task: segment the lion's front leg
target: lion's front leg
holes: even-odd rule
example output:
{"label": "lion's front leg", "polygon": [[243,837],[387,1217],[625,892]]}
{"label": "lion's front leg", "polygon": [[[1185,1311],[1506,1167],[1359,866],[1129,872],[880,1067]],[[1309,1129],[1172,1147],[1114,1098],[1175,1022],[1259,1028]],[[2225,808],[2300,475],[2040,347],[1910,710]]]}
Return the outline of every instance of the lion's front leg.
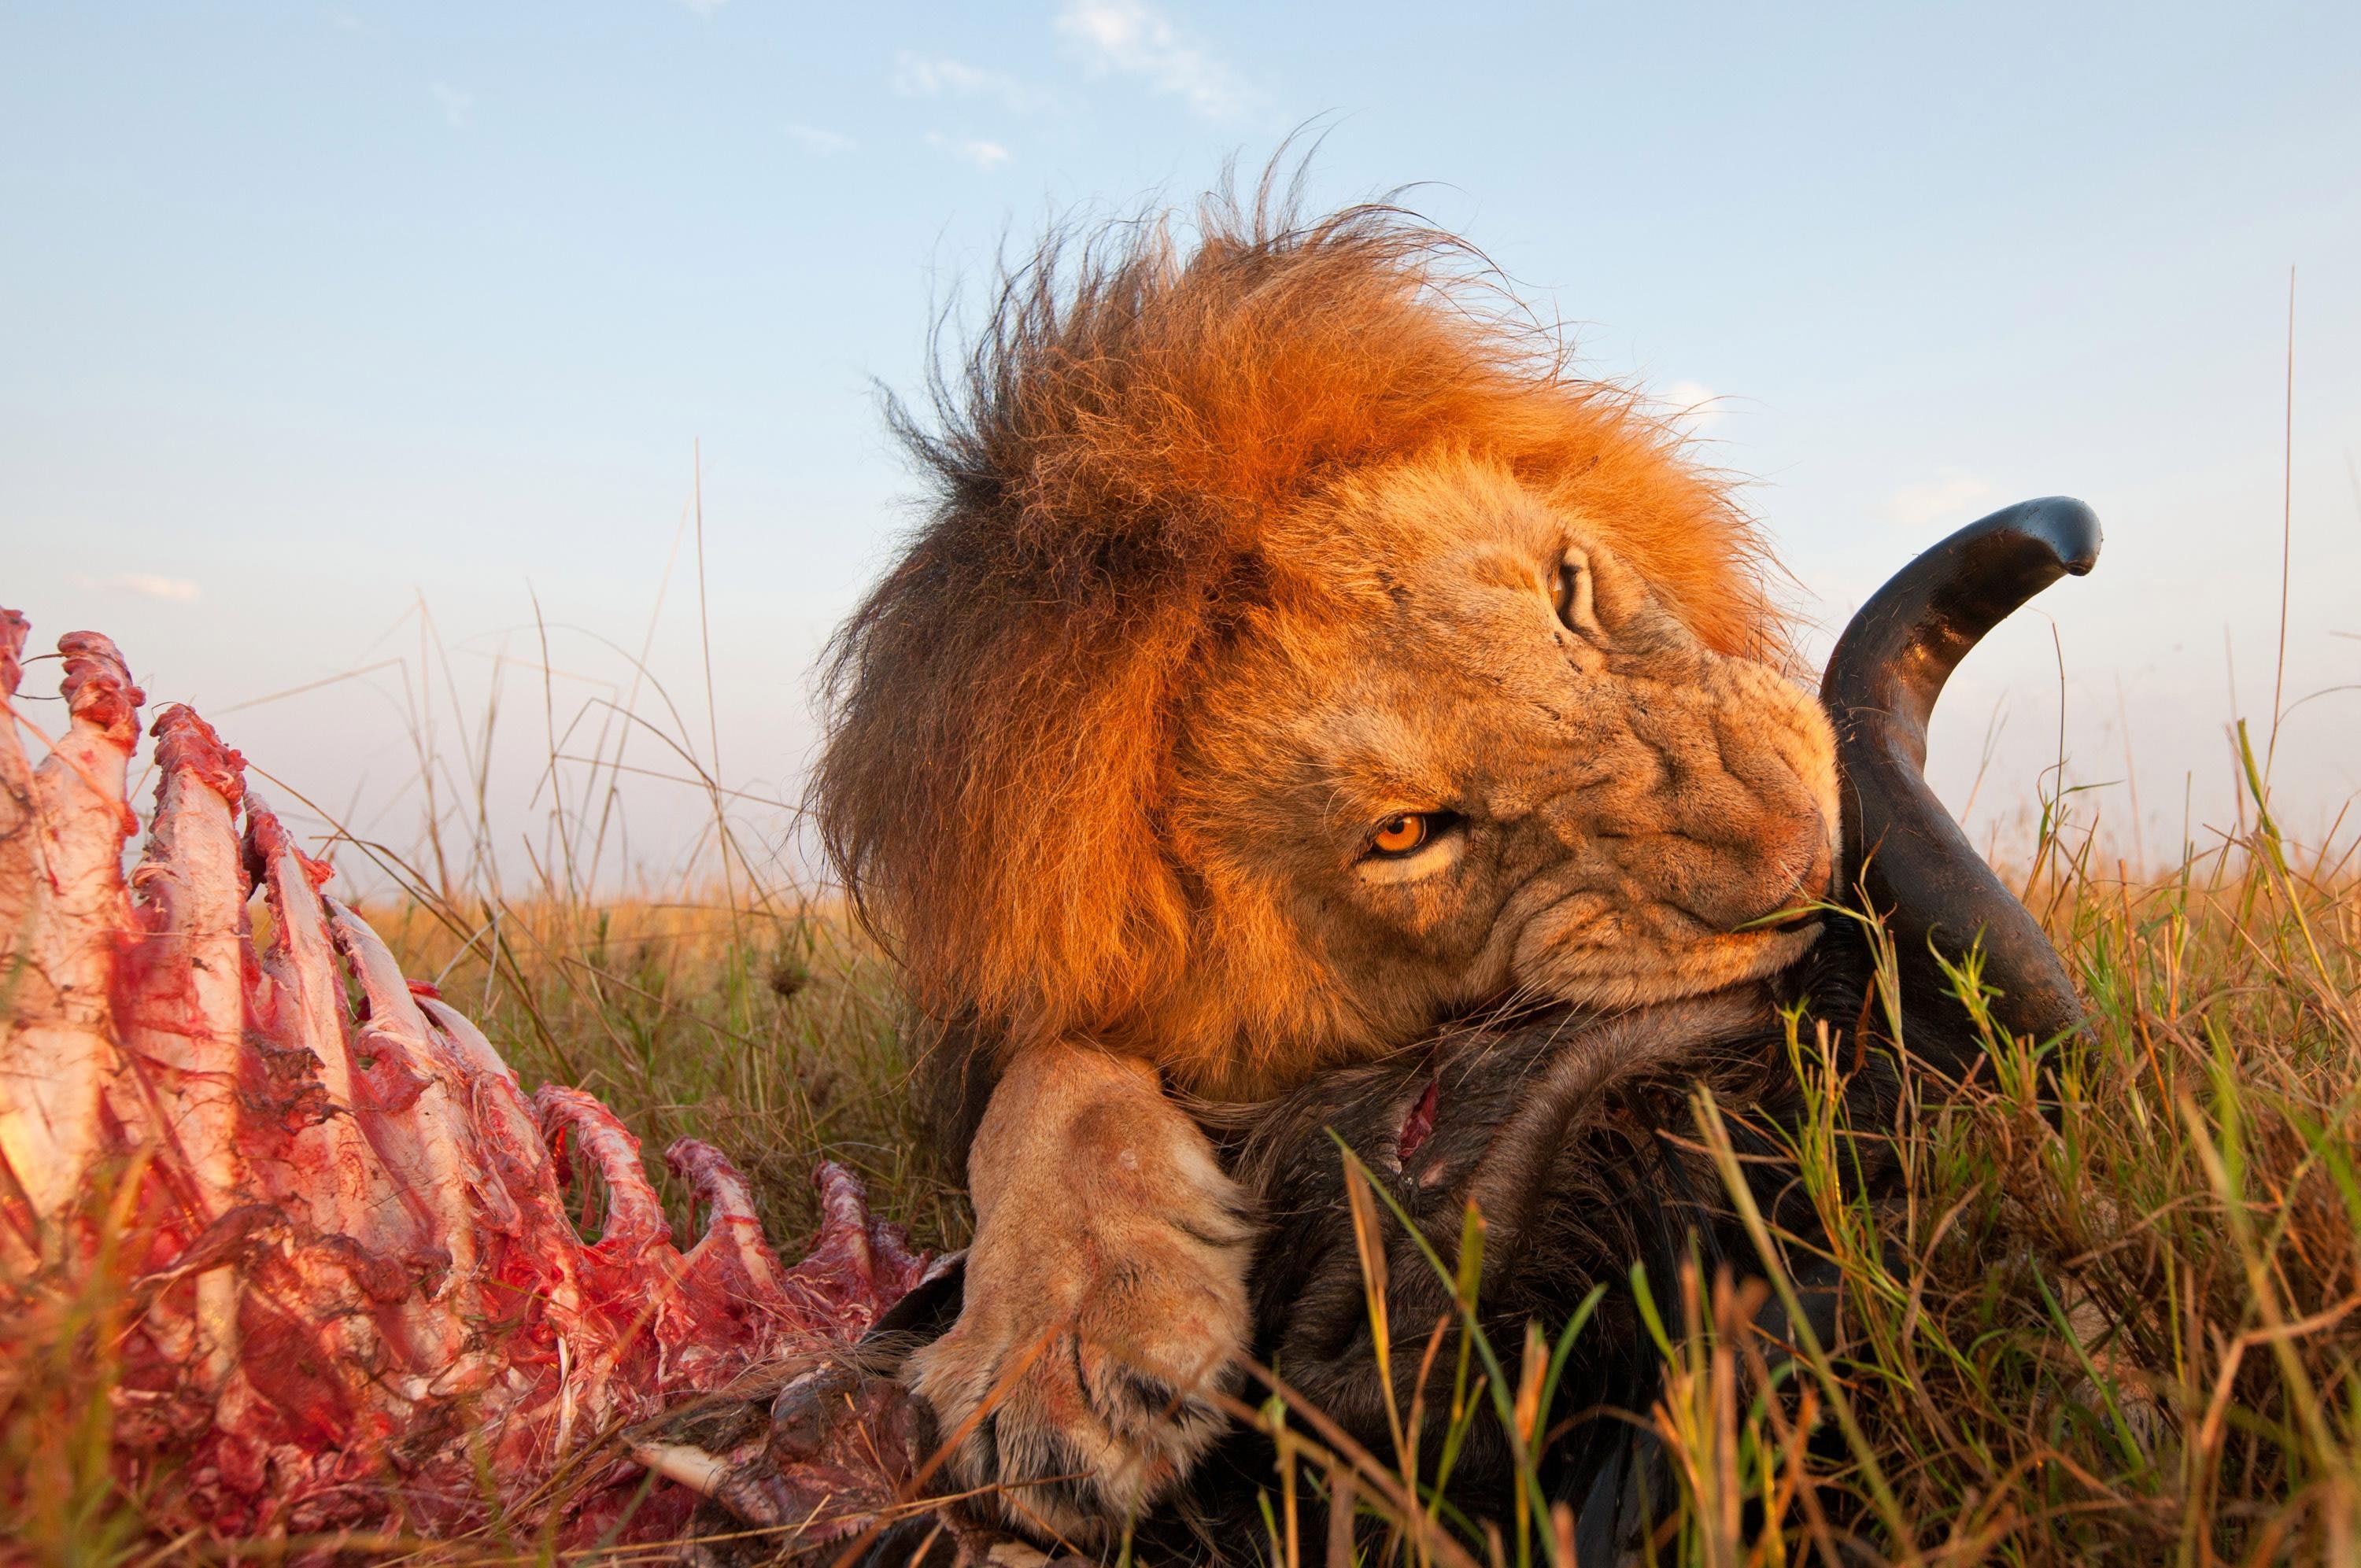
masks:
{"label": "lion's front leg", "polygon": [[933,1407],[950,1453],[948,1478],[1010,1524],[1084,1545],[1103,1544],[1171,1487],[1222,1431],[1226,1419],[1206,1396],[1234,1387],[1247,1331],[1246,1272],[1252,1232],[1240,1190],[1221,1169],[1202,1130],[1165,1098],[1148,1063],[1059,1043],[1020,1051],[994,1092],[971,1150],[969,1175],[978,1227],[967,1263],[962,1313],[952,1331],[912,1357],[908,1381]]}

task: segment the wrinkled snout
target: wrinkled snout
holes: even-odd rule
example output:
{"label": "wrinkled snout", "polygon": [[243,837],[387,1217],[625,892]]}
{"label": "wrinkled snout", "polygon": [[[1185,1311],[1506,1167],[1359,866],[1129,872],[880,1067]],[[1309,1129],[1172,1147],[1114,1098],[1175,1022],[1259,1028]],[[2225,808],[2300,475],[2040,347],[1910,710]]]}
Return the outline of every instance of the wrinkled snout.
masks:
{"label": "wrinkled snout", "polygon": [[1831,890],[1839,830],[1832,732],[1819,705],[1763,666],[1726,660],[1701,685],[1713,746],[1690,773],[1669,770],[1661,790],[1672,835],[1700,847],[1708,861],[1693,892],[1686,878],[1666,888],[1708,929],[1733,933],[1822,897]]}
{"label": "wrinkled snout", "polygon": [[1527,891],[1532,914],[1518,948],[1518,981],[1570,1001],[1611,1004],[1663,1001],[1759,977],[1794,960],[1811,942],[1809,907],[1833,890],[1839,819],[1832,730],[1817,703],[1766,665],[1703,649],[1642,591],[1615,582],[1612,565],[1602,562],[1600,603],[1620,602],[1570,663],[1575,677],[1563,748],[1550,763],[1552,797],[1542,814],[1564,867],[1539,874]]}
{"label": "wrinkled snout", "polygon": [[1621,707],[1601,729],[1622,730],[1602,748],[1622,752],[1619,778],[1572,793],[1555,825],[1579,861],[1589,848],[1641,908],[1659,906],[1667,917],[1683,916],[1703,934],[1733,934],[1828,893],[1832,879],[1838,819],[1831,731],[1817,705],[1762,665],[1715,660],[1688,687],[1627,685],[1601,696],[1600,708]]}
{"label": "wrinkled snout", "polygon": [[[1777,799],[1754,801],[1729,820],[1696,824],[1658,850],[1666,861],[1664,895],[1709,932],[1734,934],[1765,924],[1779,924],[1783,912],[1803,917],[1804,908],[1827,895],[1833,879],[1833,817],[1825,814],[1798,780]],[[1697,846],[1695,874],[1680,876],[1684,843]]]}

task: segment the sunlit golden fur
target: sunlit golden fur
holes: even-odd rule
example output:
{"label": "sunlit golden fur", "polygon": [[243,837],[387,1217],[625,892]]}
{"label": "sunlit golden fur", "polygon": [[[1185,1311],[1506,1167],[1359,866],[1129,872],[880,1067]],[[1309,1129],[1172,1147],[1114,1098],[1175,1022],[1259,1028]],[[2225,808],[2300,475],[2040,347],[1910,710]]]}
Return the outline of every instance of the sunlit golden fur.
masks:
{"label": "sunlit golden fur", "polygon": [[895,426],[934,481],[932,512],[837,640],[826,679],[830,736],[810,796],[828,850],[865,917],[898,953],[923,1003],[994,1047],[1002,1077],[967,1157],[978,1222],[959,1322],[909,1360],[909,1379],[958,1439],[944,1476],[1019,1527],[1093,1544],[1168,1491],[1212,1442],[1245,1340],[1249,1225],[1242,1195],[1167,1088],[1237,1100],[1283,1091],[1321,1065],[1411,1043],[1453,1012],[1523,997],[1608,1009],[1734,987],[1792,962],[1813,936],[1779,916],[1825,890],[1837,815],[1830,733],[1815,703],[1776,672],[1780,645],[1748,520],[1631,395],[1571,376],[1553,335],[1516,312],[1457,243],[1378,206],[1301,224],[1267,200],[1252,214],[1209,203],[1190,247],[1155,223],[1114,227],[1069,256],[1054,243],[1009,281],[961,377],[936,387],[933,429],[896,408]]}
{"label": "sunlit golden fur", "polygon": [[[1574,522],[1624,565],[1708,652],[1752,663],[1776,660],[1783,646],[1763,587],[1758,536],[1715,477],[1685,459],[1676,437],[1628,393],[1570,373],[1557,335],[1518,310],[1459,243],[1384,207],[1356,207],[1311,224],[1214,201],[1201,212],[1193,247],[1157,223],[1117,225],[1080,245],[1052,243],[1009,280],[961,375],[936,387],[933,430],[897,408],[895,423],[935,485],[932,512],[835,642],[827,684],[831,733],[811,795],[828,849],[865,916],[893,943],[924,1003],[1010,1042],[1080,1035],[1160,1061],[1191,1089],[1268,1093],[1313,1062],[1377,1047],[1424,1021],[1370,1003],[1370,975],[1337,976],[1293,913],[1209,872],[1206,822],[1175,815],[1241,747],[1275,700],[1274,648],[1316,659],[1383,615],[1385,594],[1483,520],[1438,524],[1436,496],[1454,489]],[[1417,1012],[1481,1000],[1455,986],[1426,984]],[[1425,651],[1405,645],[1395,656],[1414,673]]]}

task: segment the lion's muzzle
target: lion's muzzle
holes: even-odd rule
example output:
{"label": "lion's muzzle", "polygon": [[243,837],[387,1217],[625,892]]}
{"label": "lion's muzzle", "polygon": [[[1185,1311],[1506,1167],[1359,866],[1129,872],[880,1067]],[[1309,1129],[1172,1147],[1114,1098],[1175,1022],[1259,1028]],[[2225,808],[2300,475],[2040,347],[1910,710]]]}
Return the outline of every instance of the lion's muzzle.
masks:
{"label": "lion's muzzle", "polygon": [[1522,919],[1515,948],[1518,986],[1564,1000],[1600,1005],[1664,1001],[1758,977],[1801,956],[1812,907],[1832,891],[1839,817],[1832,730],[1817,703],[1765,664],[1707,650],[1610,554],[1594,549],[1589,563],[1601,580],[1599,624],[1581,651],[1593,656],[1567,662],[1569,692],[1553,694],[1552,706],[1564,717],[1554,754],[1532,759],[1535,778],[1510,785],[1546,798],[1525,853],[1536,869],[1510,906]]}

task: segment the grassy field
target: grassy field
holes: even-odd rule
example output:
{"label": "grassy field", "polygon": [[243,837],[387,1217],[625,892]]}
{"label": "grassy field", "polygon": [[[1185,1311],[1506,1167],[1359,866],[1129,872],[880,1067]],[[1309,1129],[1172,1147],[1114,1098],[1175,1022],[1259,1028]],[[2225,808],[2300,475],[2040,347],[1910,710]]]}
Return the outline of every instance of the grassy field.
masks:
{"label": "grassy field", "polygon": [[[2004,1047],[1957,1097],[1932,1096],[1903,1132],[1910,1187],[1902,1208],[1872,1215],[1839,1196],[1847,1128],[1808,1127],[1795,1151],[1847,1280],[1840,1336],[1775,1376],[1728,1282],[1683,1280],[1699,1332],[1664,1340],[1669,1394],[1649,1420],[1681,1456],[1681,1519],[1660,1543],[1664,1561],[1716,1564],[1837,1560],[2180,1563],[2354,1561],[2361,1539],[2361,879],[2288,849],[2261,813],[2254,828],[2161,878],[2130,881],[2053,836],[2031,877],[2033,897],[2081,983],[2094,1023],[2087,1040]],[[755,1178],[779,1237],[807,1230],[809,1165],[823,1149],[860,1168],[880,1204],[939,1245],[960,1240],[965,1215],[948,1174],[914,1155],[902,1080],[906,1060],[889,970],[833,921],[804,905],[743,896],[696,905],[534,903],[500,911],[495,958],[489,908],[389,909],[383,922],[417,972],[441,973],[523,1069],[594,1087],[652,1144],[692,1129],[730,1147]],[[1501,1520],[1500,1560],[1558,1559],[1553,1530]],[[1516,1346],[1498,1346],[1502,1385],[1533,1376]],[[1301,1487],[1322,1491],[1318,1443],[1301,1453]],[[1273,1555],[1290,1557],[1279,1506]]]}
{"label": "grassy field", "polygon": [[[1927,1099],[1902,1128],[1806,1127],[1795,1153],[1846,1280],[1839,1335],[1785,1362],[1745,1329],[1753,1303],[1726,1280],[1681,1279],[1692,1331],[1664,1335],[1667,1396],[1655,1410],[1629,1412],[1668,1440],[1681,1477],[1678,1516],[1653,1545],[1657,1562],[1709,1564],[1802,1562],[2210,1563],[2356,1561],[2361,1545],[2361,876],[2287,846],[2250,800],[2248,828],[2162,877],[2125,878],[2073,833],[2050,834],[2025,883],[2085,992],[2094,1025],[2080,1041],[2003,1044],[1960,1093]],[[879,1206],[932,1245],[958,1245],[968,1222],[952,1176],[917,1152],[906,1083],[909,1026],[886,965],[823,906],[764,886],[735,859],[700,896],[615,902],[564,895],[552,883],[518,901],[434,892],[424,877],[370,913],[406,964],[478,1019],[523,1075],[592,1088],[653,1147],[688,1131],[725,1146],[754,1179],[773,1236],[788,1251],[813,1223],[809,1168],[822,1152],[857,1168]],[[0,1382],[0,1458],[18,1508],[0,1534],[30,1557],[118,1564],[150,1559],[136,1519],[110,1496],[73,1375]],[[1571,1564],[1553,1521],[1537,1511],[1470,1536],[1436,1528],[1418,1477],[1364,1459],[1351,1492],[1398,1527],[1387,1556],[1417,1564]],[[1526,1423],[1550,1346],[1481,1346],[1457,1419]],[[1288,1521],[1335,1495],[1335,1455],[1313,1433],[1290,1440],[1272,1496],[1270,1555],[1298,1568]],[[1899,1136],[1910,1180],[1902,1204],[1872,1215],[1839,1196],[1848,1138]],[[1803,1040],[1806,1072],[1838,1072]]]}

